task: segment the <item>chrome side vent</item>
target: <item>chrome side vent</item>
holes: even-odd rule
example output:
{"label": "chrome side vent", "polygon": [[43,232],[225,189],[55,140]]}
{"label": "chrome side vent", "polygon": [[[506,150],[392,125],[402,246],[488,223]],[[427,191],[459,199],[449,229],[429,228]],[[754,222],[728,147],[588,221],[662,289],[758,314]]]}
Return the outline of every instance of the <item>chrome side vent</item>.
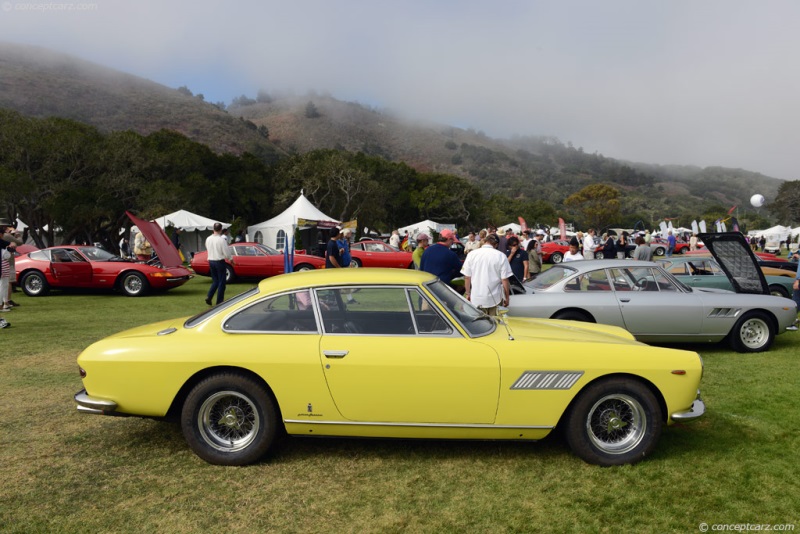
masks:
{"label": "chrome side vent", "polygon": [[526,371],[517,379],[510,389],[513,390],[569,390],[583,375],[584,371]]}
{"label": "chrome side vent", "polygon": [[739,316],[741,312],[741,308],[714,308],[708,315],[709,318],[734,318]]}

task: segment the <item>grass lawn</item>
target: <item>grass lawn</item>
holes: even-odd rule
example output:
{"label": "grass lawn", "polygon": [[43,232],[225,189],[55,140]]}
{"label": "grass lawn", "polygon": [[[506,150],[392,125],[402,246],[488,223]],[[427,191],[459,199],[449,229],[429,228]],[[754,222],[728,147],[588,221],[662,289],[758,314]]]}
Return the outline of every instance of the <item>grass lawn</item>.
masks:
{"label": "grass lawn", "polygon": [[[210,466],[190,452],[176,424],[133,418],[113,418],[78,414],[72,397],[81,387],[75,361],[80,351],[92,342],[114,332],[158,320],[191,315],[201,310],[210,279],[200,277],[166,294],[133,299],[114,294],[55,294],[41,298],[14,297],[22,306],[5,315],[13,327],[0,331],[0,475],[0,531],[5,532],[493,532],[698,532],[700,523],[798,524],[800,517],[800,409],[800,333],[779,335],[771,352],[758,355],[739,355],[721,345],[684,347],[701,352],[706,365],[702,389],[709,413],[700,423],[666,428],[653,456],[636,466],[597,468],[577,459],[557,437],[536,443],[409,441],[289,438],[258,465],[240,468]],[[252,285],[239,283],[228,288],[229,297]]]}

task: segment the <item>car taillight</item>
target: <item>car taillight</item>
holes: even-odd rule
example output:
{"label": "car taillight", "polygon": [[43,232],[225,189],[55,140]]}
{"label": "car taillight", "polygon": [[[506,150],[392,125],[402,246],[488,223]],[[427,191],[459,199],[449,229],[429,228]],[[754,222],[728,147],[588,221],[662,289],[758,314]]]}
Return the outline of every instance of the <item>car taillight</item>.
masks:
{"label": "car taillight", "polygon": [[85,370],[81,367],[79,367],[79,374],[81,378],[81,379],[85,378],[87,374]]}

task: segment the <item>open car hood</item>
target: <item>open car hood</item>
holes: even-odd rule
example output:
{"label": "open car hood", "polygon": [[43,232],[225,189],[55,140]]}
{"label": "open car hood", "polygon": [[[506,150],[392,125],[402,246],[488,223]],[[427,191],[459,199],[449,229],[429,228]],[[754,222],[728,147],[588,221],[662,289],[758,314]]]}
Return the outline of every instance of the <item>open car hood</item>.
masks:
{"label": "open car hood", "polygon": [[697,236],[711,253],[729,279],[737,293],[760,294],[770,295],[769,288],[763,273],[758,264],[752,250],[740,232],[726,232],[724,233],[701,233]]}
{"label": "open car hood", "polygon": [[162,266],[166,268],[182,267],[183,263],[177,250],[163,230],[157,223],[143,220],[126,211],[127,215],[143,234],[150,243],[155,251]]}

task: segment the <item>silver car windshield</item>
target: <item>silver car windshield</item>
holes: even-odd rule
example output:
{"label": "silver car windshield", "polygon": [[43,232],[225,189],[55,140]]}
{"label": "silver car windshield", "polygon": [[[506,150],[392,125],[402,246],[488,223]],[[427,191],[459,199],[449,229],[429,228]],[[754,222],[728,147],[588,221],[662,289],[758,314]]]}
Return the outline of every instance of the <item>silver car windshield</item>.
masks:
{"label": "silver car windshield", "polygon": [[578,272],[576,269],[559,264],[541,273],[534,279],[524,284],[526,287],[535,290],[544,290],[573,275]]}
{"label": "silver car windshield", "polygon": [[438,279],[426,285],[428,289],[444,307],[449,313],[453,317],[458,321],[471,337],[477,337],[486,335],[493,332],[496,328],[496,323],[492,318],[476,308],[468,301],[462,297],[448,285]]}

